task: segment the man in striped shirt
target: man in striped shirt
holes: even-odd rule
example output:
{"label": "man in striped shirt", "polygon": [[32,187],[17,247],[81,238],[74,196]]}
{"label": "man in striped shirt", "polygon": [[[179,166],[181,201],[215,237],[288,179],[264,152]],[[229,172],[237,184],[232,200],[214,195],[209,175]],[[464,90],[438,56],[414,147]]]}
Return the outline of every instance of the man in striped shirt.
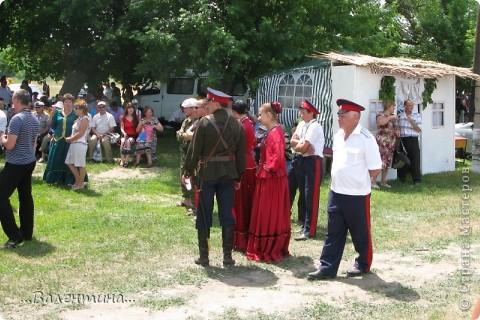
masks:
{"label": "man in striped shirt", "polygon": [[422,121],[419,113],[413,112],[414,104],[411,99],[404,102],[404,111],[399,114],[400,137],[410,160],[410,166],[402,168],[397,171],[398,179],[402,182],[406,181],[407,172],[409,171],[412,176],[413,183],[417,184],[421,182],[420,157],[419,137],[421,132],[421,127]]}
{"label": "man in striped shirt", "polygon": [[[22,244],[24,240],[32,240],[34,221],[34,204],[32,194],[32,173],[35,167],[36,162],[35,153],[35,142],[39,128],[39,123],[35,116],[32,112],[29,105],[31,97],[27,90],[21,89],[14,93],[12,98],[13,112],[14,114],[9,123],[7,131],[8,135],[1,134],[1,141],[6,150],[6,162],[3,170],[0,174],[0,220],[3,229],[9,240],[0,248],[5,249],[14,248]],[[18,191],[19,207],[20,229],[16,224],[12,207],[9,199],[16,189]]]}

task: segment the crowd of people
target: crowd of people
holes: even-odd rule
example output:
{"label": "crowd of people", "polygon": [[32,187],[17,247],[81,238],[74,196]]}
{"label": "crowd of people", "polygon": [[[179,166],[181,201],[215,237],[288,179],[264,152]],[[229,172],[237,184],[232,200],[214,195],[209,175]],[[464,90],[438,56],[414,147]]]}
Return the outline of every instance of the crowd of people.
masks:
{"label": "crowd of people", "polygon": [[[235,248],[244,252],[249,260],[276,263],[288,256],[291,236],[291,210],[297,198],[299,232],[298,241],[316,237],[322,175],[322,162],[325,139],[323,129],[317,119],[320,112],[312,102],[305,98],[299,107],[299,122],[288,142],[294,156],[291,165],[287,169],[285,129],[279,122],[283,106],[278,102],[269,102],[260,106],[256,120],[249,113],[247,104],[242,101],[233,101],[232,97],[220,91],[209,88],[206,97],[186,99],[179,108],[184,116],[176,135],[180,143],[182,200],[179,204],[187,209],[187,215],[195,215],[199,252],[195,263],[205,266],[209,265],[209,241],[215,197],[222,231],[223,264],[227,266],[236,264],[231,252]],[[0,129],[3,145],[7,151],[7,163],[0,178],[0,186],[6,184],[6,178],[15,175],[14,183],[0,191],[0,205],[8,214],[1,214],[2,224],[9,240],[4,246],[12,248],[31,238],[33,227],[33,201],[31,197],[31,175],[36,163],[46,163],[43,178],[46,183],[69,185],[72,190],[83,189],[88,179],[86,167],[87,160],[95,161],[98,152],[104,153],[106,162],[113,162],[111,146],[113,139],[118,139],[122,167],[129,167],[131,154],[137,167],[144,154],[147,167],[151,167],[156,151],[156,132],[163,132],[163,126],[155,116],[151,107],[146,107],[140,117],[136,101],[126,102],[118,116],[113,115],[120,109],[116,100],[119,91],[112,82],[105,88],[104,99],[95,100],[88,96],[77,100],[72,94],[64,94],[52,104],[47,100],[32,100],[32,96],[26,89],[16,90],[11,100],[13,110],[10,119],[0,117]],[[365,108],[349,100],[338,99],[338,119],[340,129],[334,137],[330,189],[327,207],[328,221],[327,232],[318,270],[308,274],[308,278],[313,280],[334,278],[337,273],[347,235],[350,231],[355,249],[359,254],[347,276],[358,276],[369,272],[372,259],[372,246],[370,228],[370,190],[377,187],[376,178],[381,171],[380,186],[389,188],[386,179],[397,143],[401,139],[411,158],[411,167],[399,171],[399,180],[404,181],[409,170],[414,183],[420,182],[418,137],[421,131],[421,118],[413,109],[413,101],[405,101],[404,110],[396,115],[394,101],[385,101],[383,111],[377,115],[378,132],[376,137],[359,124],[360,114]],[[18,229],[10,213],[9,198],[15,189],[19,190],[21,225]],[[28,131],[21,128],[33,121]],[[259,141],[258,130],[264,130]]]}

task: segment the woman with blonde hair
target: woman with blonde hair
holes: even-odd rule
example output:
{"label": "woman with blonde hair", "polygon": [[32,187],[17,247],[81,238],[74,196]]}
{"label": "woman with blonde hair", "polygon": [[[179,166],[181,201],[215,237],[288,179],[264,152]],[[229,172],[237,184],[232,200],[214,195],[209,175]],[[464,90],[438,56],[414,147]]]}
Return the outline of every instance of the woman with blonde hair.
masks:
{"label": "woman with blonde hair", "polygon": [[[376,121],[378,130],[377,133],[376,138],[382,161],[381,180],[380,185],[383,187],[390,188],[386,181],[389,168],[392,166],[393,156],[395,149],[397,140],[400,136],[400,132],[398,124],[398,117],[394,114],[395,106],[395,102],[391,100],[386,100],[383,105],[383,111],[376,116]],[[372,177],[372,188],[378,188],[376,181],[376,177]]]}
{"label": "woman with blonde hair", "polygon": [[267,132],[260,145],[260,158],[256,175],[255,193],[253,198],[252,211],[247,248],[247,259],[266,262],[278,262],[289,255],[289,243],[291,234],[290,215],[290,203],[285,154],[285,140],[284,129],[278,123],[278,117],[282,110],[280,102],[270,102],[262,105],[259,110],[258,121],[267,128]]}
{"label": "woman with blonde hair", "polygon": [[74,102],[74,111],[77,117],[72,127],[72,134],[64,140],[71,145],[66,156],[65,162],[75,178],[75,182],[72,186],[72,190],[76,190],[84,188],[84,182],[86,175],[86,155],[88,147],[89,122],[88,113],[88,107],[85,101],[79,99]]}

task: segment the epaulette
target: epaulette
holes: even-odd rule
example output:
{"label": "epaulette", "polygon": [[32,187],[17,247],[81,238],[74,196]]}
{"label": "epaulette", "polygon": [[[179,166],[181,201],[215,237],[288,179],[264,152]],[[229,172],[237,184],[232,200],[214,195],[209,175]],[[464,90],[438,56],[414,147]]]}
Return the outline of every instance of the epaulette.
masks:
{"label": "epaulette", "polygon": [[362,127],[360,133],[361,131],[361,135],[362,133],[365,137],[370,138],[372,135],[368,129]]}

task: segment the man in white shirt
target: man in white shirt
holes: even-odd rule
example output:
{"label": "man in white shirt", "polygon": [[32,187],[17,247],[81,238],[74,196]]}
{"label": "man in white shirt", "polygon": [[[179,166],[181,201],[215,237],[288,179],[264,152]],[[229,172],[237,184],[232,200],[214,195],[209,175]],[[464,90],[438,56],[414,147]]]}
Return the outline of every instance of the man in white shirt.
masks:
{"label": "man in white shirt", "polygon": [[106,161],[112,163],[114,162],[111,147],[110,136],[109,134],[114,132],[116,125],[115,119],[110,113],[106,112],[106,102],[101,100],[97,104],[97,109],[98,113],[93,117],[90,124],[92,132],[92,134],[89,140],[88,151],[90,160],[93,160],[93,151],[96,147],[97,141],[101,141],[103,147],[105,152]]}
{"label": "man in white shirt", "polygon": [[299,188],[298,207],[298,217],[299,221],[302,225],[300,232],[300,236],[293,238],[298,241],[316,237],[320,192],[320,188],[322,177],[322,163],[324,143],[324,134],[322,126],[316,119],[319,114],[319,112],[309,100],[305,99],[299,108],[300,116],[302,120],[297,127],[290,142],[295,152],[295,156],[292,162],[292,167],[289,172],[290,203],[292,207],[295,197],[296,189]]}
{"label": "man in white shirt", "polygon": [[375,137],[366,129],[359,124],[360,112],[365,109],[356,103],[343,99],[339,99],[336,104],[340,106],[338,113],[338,119],[340,130],[334,135],[333,150],[333,159],[331,171],[331,184],[327,208],[328,220],[327,233],[325,237],[325,243],[320,258],[320,265],[319,269],[308,274],[308,280],[322,280],[336,278],[346,242],[347,230],[350,234],[355,249],[358,254],[353,268],[347,271],[347,276],[352,277],[362,276],[370,271],[373,257],[372,242],[370,223],[370,213],[371,177],[375,177],[381,170],[382,163],[378,146]]}

